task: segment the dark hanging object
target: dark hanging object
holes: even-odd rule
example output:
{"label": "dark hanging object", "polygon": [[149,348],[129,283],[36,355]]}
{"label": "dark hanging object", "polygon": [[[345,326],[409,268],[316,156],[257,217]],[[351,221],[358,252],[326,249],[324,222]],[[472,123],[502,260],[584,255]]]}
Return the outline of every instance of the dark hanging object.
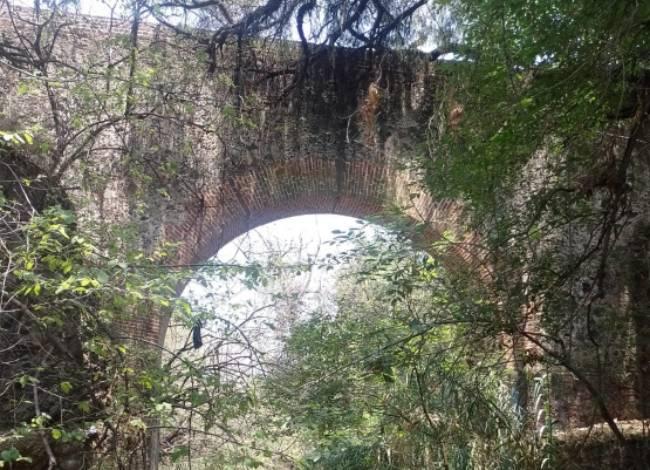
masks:
{"label": "dark hanging object", "polygon": [[193,345],[194,349],[198,349],[203,345],[202,340],[201,330],[202,324],[201,320],[197,320],[195,324],[192,329],[192,337]]}

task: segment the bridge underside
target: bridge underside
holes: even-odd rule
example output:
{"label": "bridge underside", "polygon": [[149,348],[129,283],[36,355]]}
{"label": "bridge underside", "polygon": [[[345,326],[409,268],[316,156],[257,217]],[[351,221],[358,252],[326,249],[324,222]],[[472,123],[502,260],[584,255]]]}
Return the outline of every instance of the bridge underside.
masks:
{"label": "bridge underside", "polygon": [[428,240],[433,240],[447,230],[456,230],[460,221],[461,206],[451,201],[435,201],[421,189],[407,170],[400,170],[389,164],[366,160],[344,161],[310,157],[298,160],[277,162],[234,173],[204,192],[190,205],[183,219],[165,226],[165,240],[180,243],[178,258],[179,263],[196,263],[214,256],[221,247],[238,236],[268,222],[297,215],[316,213],[330,213],[374,220],[386,220],[388,212],[397,214],[412,222],[425,225]]}

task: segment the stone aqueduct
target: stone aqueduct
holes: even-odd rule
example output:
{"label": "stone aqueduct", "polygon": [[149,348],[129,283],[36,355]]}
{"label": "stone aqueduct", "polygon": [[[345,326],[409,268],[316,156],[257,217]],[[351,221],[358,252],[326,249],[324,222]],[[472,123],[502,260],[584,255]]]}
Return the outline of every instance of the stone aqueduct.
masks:
{"label": "stone aqueduct", "polygon": [[[461,206],[453,201],[435,201],[418,187],[418,176],[409,169],[404,150],[423,145],[435,105],[430,88],[436,79],[436,69],[425,59],[388,54],[379,59],[355,50],[335,49],[319,54],[306,70],[306,79],[294,85],[289,77],[266,78],[258,71],[237,70],[238,53],[226,50],[219,55],[221,75],[205,79],[205,63],[196,70],[195,89],[205,104],[191,115],[195,121],[205,114],[222,115],[234,112],[247,116],[248,124],[220,119],[222,131],[218,138],[198,134],[196,129],[171,124],[164,117],[151,118],[151,128],[127,139],[144,153],[184,152],[176,149],[179,138],[188,137],[200,142],[193,158],[194,171],[189,183],[167,182],[172,201],[158,198],[154,187],[146,190],[149,205],[140,220],[144,245],[150,247],[163,241],[178,243],[177,264],[190,264],[204,261],[230,240],[259,225],[285,217],[313,213],[332,213],[362,218],[381,217],[389,208],[426,227],[431,238],[459,225]],[[63,27],[54,53],[79,66],[102,55],[109,61],[108,38],[118,41],[129,35],[129,25],[118,20],[82,17]],[[90,196],[102,218],[133,219],[127,175],[96,188]],[[15,94],[22,77],[5,67],[4,114],[26,123],[38,121],[33,112],[47,106],[43,94]],[[244,53],[244,61],[258,68],[276,69],[296,60],[297,45],[289,43],[268,47],[251,43]],[[18,18],[30,19],[31,11],[18,9],[11,15],[0,9],[0,30],[9,37],[16,36],[15,26],[30,38],[30,26]],[[130,329],[150,341],[163,341],[166,322],[154,316],[133,323]],[[140,28],[141,55],[169,45],[160,30],[144,23]],[[187,59],[184,54],[201,52],[187,45],[171,58],[175,69]],[[97,151],[100,173],[119,155]],[[73,164],[63,177],[73,180],[79,168]],[[102,139],[116,139],[115,130],[107,130]],[[456,250],[464,260],[470,257],[459,244]],[[264,104],[265,109],[245,105],[251,100]],[[164,157],[155,156],[156,165],[165,165]],[[219,84],[226,77],[234,83]]]}
{"label": "stone aqueduct", "polygon": [[[462,229],[461,206],[450,200],[437,201],[419,188],[418,176],[409,166],[409,160],[426,143],[426,132],[439,130],[432,118],[442,106],[433,92],[439,79],[435,66],[424,57],[403,57],[394,53],[375,55],[343,48],[320,51],[304,70],[304,80],[297,82],[285,70],[296,63],[298,46],[287,42],[269,45],[250,41],[244,49],[227,46],[217,55],[216,73],[206,77],[203,51],[190,41],[163,33],[157,28],[143,23],[138,33],[137,49],[144,70],[156,69],[141,88],[134,114],[141,112],[143,124],[106,126],[96,135],[99,145],[84,149],[101,181],[94,180],[72,198],[83,198],[95,217],[108,221],[136,221],[144,248],[152,248],[164,241],[178,243],[177,264],[194,264],[208,259],[226,242],[259,225],[288,216],[312,213],[333,213],[362,218],[383,215],[387,208],[397,208],[408,218],[425,226],[432,239],[450,229],[465,242],[455,245],[452,259],[473,263],[479,258],[468,246],[480,241]],[[63,102],[75,109],[85,106],[64,96],[66,83],[76,78],[82,66],[98,87],[111,86],[102,75],[92,73],[111,61],[117,63],[114,73],[129,74],[123,62],[114,59],[124,52],[124,42],[132,32],[129,25],[118,20],[85,17],[63,22],[52,54],[71,63],[59,94]],[[42,114],[49,107],[43,92],[17,93],[21,83],[30,83],[30,77],[0,63],[0,121],[11,117],[22,124],[37,124],[46,130],[52,127],[52,119]],[[17,18],[29,19],[32,12],[17,9],[12,16],[3,6],[0,10],[0,33],[10,38],[20,34],[33,39],[33,27]],[[132,321],[128,326],[131,334],[156,343],[164,340],[166,320],[155,315]],[[86,170],[76,161],[70,161],[60,178],[65,182],[75,182]],[[172,163],[178,168],[178,176],[158,175],[158,169]],[[171,90],[182,99],[168,101],[166,90]],[[135,182],[130,168],[135,164],[141,170]],[[105,111],[97,110],[96,120],[106,119]],[[157,103],[153,113],[145,114],[151,102]],[[53,75],[65,66],[52,66]],[[126,147],[107,145],[125,141]],[[190,100],[193,108],[180,106]]]}

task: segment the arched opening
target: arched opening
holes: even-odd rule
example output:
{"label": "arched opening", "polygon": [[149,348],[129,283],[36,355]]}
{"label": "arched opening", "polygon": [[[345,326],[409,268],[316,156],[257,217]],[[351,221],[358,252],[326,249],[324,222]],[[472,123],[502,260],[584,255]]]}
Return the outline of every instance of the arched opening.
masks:
{"label": "arched opening", "polygon": [[[476,234],[465,231],[462,222],[462,205],[452,200],[435,201],[419,183],[419,175],[407,169],[399,168],[395,162],[361,159],[357,160],[327,159],[311,156],[297,160],[270,162],[263,166],[251,166],[226,173],[219,178],[219,182],[189,199],[182,215],[164,225],[164,240],[178,244],[177,263],[186,265],[199,264],[212,257],[231,240],[266,223],[294,216],[308,214],[332,214],[387,223],[401,219],[421,228],[419,236],[426,245],[450,233],[456,242],[449,246],[450,257],[465,264],[478,260]],[[149,340],[159,342],[164,341],[168,319],[153,318],[142,328]]]}
{"label": "arched opening", "polygon": [[[225,347],[226,353],[235,356],[237,347],[272,355],[292,323],[303,321],[309,312],[326,309],[331,313],[335,312],[334,300],[338,275],[363,248],[362,243],[371,243],[378,237],[393,237],[398,243],[408,243],[405,239],[397,240],[397,232],[391,232],[382,226],[352,217],[332,214],[310,214],[290,217],[258,226],[224,245],[217,254],[195,270],[195,276],[185,286],[181,295],[192,307],[193,313],[201,317],[202,335],[201,344],[212,343],[213,354],[224,356],[224,351],[214,352],[224,345],[214,338],[217,330],[239,336],[239,346],[232,342]],[[163,350],[172,352],[194,348],[191,327],[195,325],[177,319],[169,325]]]}

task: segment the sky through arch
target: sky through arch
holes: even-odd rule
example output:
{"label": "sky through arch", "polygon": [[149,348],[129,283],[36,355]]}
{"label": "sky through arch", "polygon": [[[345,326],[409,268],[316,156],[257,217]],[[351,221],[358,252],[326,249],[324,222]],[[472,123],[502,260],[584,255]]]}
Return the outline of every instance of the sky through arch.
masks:
{"label": "sky through arch", "polygon": [[[204,312],[203,333],[207,342],[214,343],[216,336],[231,329],[241,328],[252,334],[251,345],[241,345],[244,350],[253,346],[265,354],[276,354],[289,325],[309,313],[319,310],[333,312],[337,274],[347,265],[343,261],[356,246],[354,241],[346,239],[345,234],[351,231],[359,238],[371,240],[377,235],[389,233],[382,226],[352,217],[332,214],[312,214],[284,218],[252,229],[228,243],[210,260],[218,268],[201,270],[186,286],[182,295],[199,311]],[[170,350],[186,346],[190,338],[187,324],[180,328],[173,320],[165,342]],[[275,272],[271,286],[262,281],[255,283],[250,281],[250,273],[241,273],[247,269],[259,269],[271,265],[284,264],[285,271]],[[278,296],[276,291],[283,291],[284,299]]]}

